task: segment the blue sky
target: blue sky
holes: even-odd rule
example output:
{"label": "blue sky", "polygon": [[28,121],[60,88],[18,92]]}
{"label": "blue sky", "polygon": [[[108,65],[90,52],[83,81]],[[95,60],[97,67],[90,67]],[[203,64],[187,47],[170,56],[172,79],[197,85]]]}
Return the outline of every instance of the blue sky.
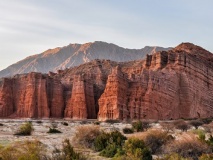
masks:
{"label": "blue sky", "polygon": [[67,45],[71,43],[81,43],[97,41],[104,41],[116,44],[126,48],[141,48],[147,45],[152,46],[174,47],[182,42],[191,42],[201,46],[212,52],[213,52],[213,0],[0,0],[0,70],[28,56],[42,52],[48,49]]}

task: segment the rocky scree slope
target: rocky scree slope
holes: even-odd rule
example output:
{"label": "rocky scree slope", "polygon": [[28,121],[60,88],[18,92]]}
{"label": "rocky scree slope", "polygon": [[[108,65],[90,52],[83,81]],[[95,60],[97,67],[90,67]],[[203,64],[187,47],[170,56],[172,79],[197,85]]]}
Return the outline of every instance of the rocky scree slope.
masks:
{"label": "rocky scree slope", "polygon": [[118,62],[129,61],[144,58],[146,54],[150,54],[154,53],[158,51],[162,51],[171,49],[172,48],[152,47],[147,47],[140,49],[126,49],[113,44],[104,42],[96,41],[97,42],[82,44],[71,44],[67,46],[60,48],[50,49],[40,54],[34,55],[20,61],[16,63],[1,71],[0,72],[0,77],[9,77],[17,74],[21,74],[25,73],[34,72],[48,73],[50,71],[56,72],[57,70],[61,69],[61,70],[82,64],[90,61],[96,59],[106,59],[113,60]]}
{"label": "rocky scree slope", "polygon": [[167,119],[213,117],[213,54],[200,47],[189,43],[184,43],[171,50],[158,52],[151,55],[147,55],[145,59],[127,62],[118,62],[107,60],[95,60],[79,66],[68,69],[58,71],[58,73],[49,72],[49,74],[44,74],[32,72],[27,74],[17,75],[11,78],[5,78],[0,80],[0,117],[21,118],[19,117],[38,118],[60,118],[83,119],[93,119],[98,118],[99,120],[116,119],[124,120],[129,119]]}

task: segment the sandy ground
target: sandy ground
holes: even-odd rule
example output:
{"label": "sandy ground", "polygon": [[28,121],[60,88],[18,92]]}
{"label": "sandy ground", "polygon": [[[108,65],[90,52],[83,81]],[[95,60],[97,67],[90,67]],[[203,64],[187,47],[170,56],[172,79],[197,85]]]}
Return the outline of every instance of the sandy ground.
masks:
{"label": "sandy ground", "polygon": [[[93,125],[94,121],[80,121],[58,120],[50,120],[52,119],[45,120],[41,120],[21,119],[17,120],[13,119],[0,119],[0,123],[4,126],[0,126],[0,145],[6,146],[17,141],[32,140],[38,140],[47,146],[49,153],[50,153],[56,148],[54,147],[60,148],[64,139],[70,139],[71,143],[73,143],[73,137],[75,134],[76,128],[79,126],[91,124]],[[15,136],[14,134],[17,130],[21,124],[22,124],[28,121],[31,121],[33,125],[34,130],[31,136]],[[116,123],[114,124],[104,123],[100,123],[100,128],[106,131],[118,130],[121,131],[125,127],[131,127],[131,125],[129,124]],[[99,157],[97,153],[89,149],[75,148],[77,151],[82,152],[82,151],[92,159],[96,159],[99,160],[104,159],[103,157]],[[51,134],[47,133],[50,127],[52,127],[52,123],[53,124],[63,133],[55,134]],[[63,125],[62,122],[67,122],[68,126]]]}

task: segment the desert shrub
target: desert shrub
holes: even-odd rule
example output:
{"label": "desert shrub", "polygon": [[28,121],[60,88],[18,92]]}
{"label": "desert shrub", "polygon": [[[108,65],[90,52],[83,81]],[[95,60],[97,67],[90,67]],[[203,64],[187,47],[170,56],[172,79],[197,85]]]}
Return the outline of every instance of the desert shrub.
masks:
{"label": "desert shrub", "polygon": [[213,147],[213,136],[211,134],[208,140],[206,140],[206,142],[207,144]]}
{"label": "desert shrub", "polygon": [[49,128],[49,131],[46,133],[62,133],[62,132],[55,128]]}
{"label": "desert shrub", "polygon": [[156,154],[161,152],[162,148],[161,147],[167,143],[175,139],[174,138],[172,135],[170,135],[166,132],[159,130],[152,130],[148,132],[146,136],[145,136],[143,140],[144,140],[146,147],[147,145],[150,149],[152,154]]}
{"label": "desert shrub", "polygon": [[194,136],[187,135],[189,136],[185,137],[181,137],[181,139],[173,141],[166,146],[165,151],[167,153],[177,153],[181,156],[185,158],[198,159],[199,156],[206,153],[210,153],[211,151],[210,147],[205,143],[201,141],[197,138]]}
{"label": "desert shrub", "polygon": [[119,146],[123,146],[122,145],[127,138],[122,134],[118,131],[114,131],[110,133],[110,140],[109,138],[110,142],[114,143]]}
{"label": "desert shrub", "polygon": [[101,122],[97,121],[93,123],[96,125],[100,125],[100,123]]}
{"label": "desert shrub", "polygon": [[55,122],[51,122],[51,127],[49,128],[57,128],[58,126],[59,125]]}
{"label": "desert shrub", "polygon": [[44,146],[41,142],[37,141],[25,141],[23,142],[17,142],[11,145],[4,148],[0,149],[0,159],[5,160],[44,160],[48,159],[48,157],[46,153],[46,150]]}
{"label": "desert shrub", "polygon": [[130,134],[134,133],[134,130],[131,128],[126,128],[128,127],[124,128],[123,129],[123,133],[126,134]]}
{"label": "desert shrub", "polygon": [[189,160],[184,158],[183,157],[176,153],[170,153],[172,154],[165,155],[161,158],[156,159],[158,160]]}
{"label": "desert shrub", "polygon": [[31,122],[27,122],[23,124],[22,124],[15,133],[14,135],[19,135],[24,136],[31,135],[32,131],[33,131],[33,127]]}
{"label": "desert shrub", "polygon": [[151,153],[145,145],[143,141],[135,138],[131,138],[129,139],[128,139],[124,146],[125,154],[125,155],[130,158],[128,159],[133,159],[148,160],[152,160],[152,156]]}
{"label": "desert shrub", "polygon": [[102,156],[111,158],[115,156],[114,155],[117,153],[117,149],[118,149],[116,144],[114,143],[109,143],[104,150],[101,151],[100,155]]}
{"label": "desert shrub", "polygon": [[212,118],[202,118],[201,120],[204,124],[208,124],[212,122],[213,120]]}
{"label": "desert shrub", "polygon": [[101,151],[105,148],[107,147],[109,139],[110,139],[110,134],[108,133],[102,132],[104,133],[102,133],[95,138],[94,142],[94,146],[96,151]]}
{"label": "desert shrub", "polygon": [[95,138],[101,134],[101,131],[99,127],[98,126],[90,125],[84,125],[86,126],[81,126],[76,129],[76,132],[73,138],[74,142],[77,144],[75,145],[80,145],[86,147],[93,148],[94,146],[94,144]]}
{"label": "desert shrub", "polygon": [[86,160],[86,159],[82,154],[75,152],[71,144],[70,145],[70,141],[67,139],[66,138],[63,142],[62,146],[62,150],[56,148],[53,152],[52,157],[53,160]]}
{"label": "desert shrub", "polygon": [[36,121],[37,124],[41,124],[44,123],[40,120]]}
{"label": "desert shrub", "polygon": [[68,126],[68,123],[66,122],[62,122],[62,125],[67,126]]}
{"label": "desert shrub", "polygon": [[104,122],[112,124],[116,123],[120,123],[120,120],[115,120],[117,119],[113,120],[115,119],[109,119]]}
{"label": "desert shrub", "polygon": [[174,127],[174,124],[171,122],[161,122],[160,124],[164,130],[168,132],[173,131]]}
{"label": "desert shrub", "polygon": [[132,126],[135,131],[138,132],[146,130],[149,128],[150,128],[150,122],[148,121],[142,121],[138,120],[140,121],[136,121],[132,123]]}
{"label": "desert shrub", "polygon": [[176,129],[179,129],[183,131],[183,132],[188,130],[190,127],[188,124],[189,123],[187,123],[183,120],[178,120],[173,122]]}
{"label": "desert shrub", "polygon": [[193,120],[188,123],[196,128],[194,129],[198,129],[198,127],[202,125],[203,124],[205,124],[200,120]]}
{"label": "desert shrub", "polygon": [[213,154],[204,154],[200,156],[199,159],[200,160],[213,160]]}
{"label": "desert shrub", "polygon": [[1,124],[0,122],[0,126],[3,126],[2,122]]}
{"label": "desert shrub", "polygon": [[122,147],[126,139],[126,137],[122,135],[119,131],[114,131],[110,133],[106,133],[104,131],[103,133],[96,137],[94,144],[95,150],[97,151],[101,151],[100,155],[107,157],[112,157],[116,155],[114,154],[117,154],[119,150],[122,150]]}
{"label": "desert shrub", "polygon": [[133,122],[132,125],[133,129],[137,132],[143,131],[144,130],[142,125],[142,121],[135,121],[137,122]]}
{"label": "desert shrub", "polygon": [[146,129],[150,128],[150,123],[152,122],[144,120],[142,122],[142,126],[143,130],[148,130]]}

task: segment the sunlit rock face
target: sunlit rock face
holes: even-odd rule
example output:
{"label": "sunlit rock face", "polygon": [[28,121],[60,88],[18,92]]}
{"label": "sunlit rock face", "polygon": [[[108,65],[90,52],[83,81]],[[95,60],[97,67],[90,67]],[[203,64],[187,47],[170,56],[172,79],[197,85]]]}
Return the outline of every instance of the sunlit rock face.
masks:
{"label": "sunlit rock face", "polygon": [[39,73],[30,73],[22,75],[17,75],[13,77],[0,80],[0,117],[7,117],[52,118],[89,119],[97,119],[101,120],[114,119],[124,120],[133,119],[169,119],[188,118],[213,117],[213,54],[198,46],[188,43],[184,43],[171,50],[157,52],[151,55],[147,55],[144,60],[138,60],[127,62],[118,62],[107,60],[95,60],[79,66],[64,70],[60,70],[56,73],[43,74]]}

